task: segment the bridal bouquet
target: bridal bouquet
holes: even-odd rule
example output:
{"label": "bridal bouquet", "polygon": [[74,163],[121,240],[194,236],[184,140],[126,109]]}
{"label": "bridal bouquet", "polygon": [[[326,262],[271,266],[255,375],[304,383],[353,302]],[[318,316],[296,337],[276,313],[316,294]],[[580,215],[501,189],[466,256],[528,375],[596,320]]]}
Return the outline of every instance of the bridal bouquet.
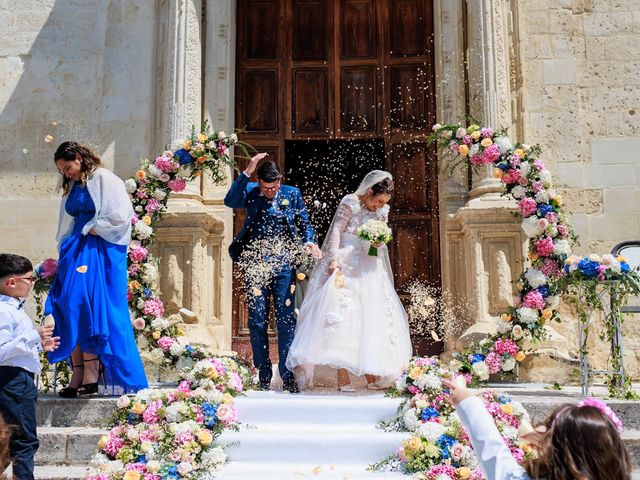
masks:
{"label": "bridal bouquet", "polygon": [[[386,223],[378,220],[369,220],[357,229],[357,234],[360,239],[373,243],[371,244],[380,242],[387,244],[393,239],[391,230]],[[368,252],[368,255],[373,256],[377,256],[377,248],[373,245],[371,245]]]}

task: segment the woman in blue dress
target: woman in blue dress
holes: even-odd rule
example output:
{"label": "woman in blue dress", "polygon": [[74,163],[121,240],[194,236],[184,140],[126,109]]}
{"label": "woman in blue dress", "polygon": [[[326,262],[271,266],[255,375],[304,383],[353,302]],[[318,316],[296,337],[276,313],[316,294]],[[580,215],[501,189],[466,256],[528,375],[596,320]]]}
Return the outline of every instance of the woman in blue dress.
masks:
{"label": "woman in blue dress", "polygon": [[127,301],[127,249],[131,239],[131,219],[134,213],[122,180],[102,165],[99,158],[89,149],[75,142],[64,142],[55,150],[54,161],[63,178],[62,186],[63,192],[57,239],[59,244],[58,271],[47,301],[47,311],[53,315],[55,322],[55,335],[61,338],[60,348],[48,356],[52,363],[71,358],[73,373],[68,387],[60,391],[59,395],[68,398],[97,393],[99,377],[104,373],[105,383],[121,387],[125,391],[136,391],[148,385],[134,336]]}

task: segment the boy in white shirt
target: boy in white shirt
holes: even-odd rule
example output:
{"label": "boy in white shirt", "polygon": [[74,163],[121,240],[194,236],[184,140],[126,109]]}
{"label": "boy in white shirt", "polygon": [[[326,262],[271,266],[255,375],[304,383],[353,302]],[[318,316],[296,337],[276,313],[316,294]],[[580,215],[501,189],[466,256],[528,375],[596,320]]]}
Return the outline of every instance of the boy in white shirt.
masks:
{"label": "boy in white shirt", "polygon": [[[39,445],[36,433],[36,409],[37,389],[33,378],[40,373],[39,350],[52,351],[59,346],[59,337],[51,337],[54,325],[35,328],[23,307],[24,300],[30,293],[33,282],[33,266],[27,258],[11,254],[0,254],[0,413],[5,421],[13,427],[9,443],[9,450],[15,479],[30,480],[34,478],[34,457]],[[7,467],[9,463],[0,465],[0,474]]]}

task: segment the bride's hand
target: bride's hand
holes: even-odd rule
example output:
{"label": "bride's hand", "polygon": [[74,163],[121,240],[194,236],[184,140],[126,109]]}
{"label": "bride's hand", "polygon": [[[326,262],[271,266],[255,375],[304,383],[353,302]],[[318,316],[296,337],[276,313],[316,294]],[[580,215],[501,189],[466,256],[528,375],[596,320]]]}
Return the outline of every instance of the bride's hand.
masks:
{"label": "bride's hand", "polygon": [[340,270],[340,268],[337,261],[335,260],[334,260],[330,262],[327,268],[329,275],[333,274],[335,270]]}

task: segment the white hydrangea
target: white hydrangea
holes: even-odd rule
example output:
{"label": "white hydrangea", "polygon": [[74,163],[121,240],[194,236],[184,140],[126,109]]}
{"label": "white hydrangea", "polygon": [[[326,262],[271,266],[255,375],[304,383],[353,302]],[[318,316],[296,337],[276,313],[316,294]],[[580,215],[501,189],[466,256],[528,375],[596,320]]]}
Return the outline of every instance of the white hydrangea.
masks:
{"label": "white hydrangea", "polygon": [[549,203],[549,198],[547,193],[545,190],[541,190],[535,194],[535,198],[538,203],[545,203],[545,204]]}
{"label": "white hydrangea", "polygon": [[498,333],[503,334],[504,334],[508,332],[512,329],[512,326],[511,322],[506,322],[501,319],[497,322],[496,328]]}
{"label": "white hydrangea", "polygon": [[171,345],[170,350],[171,355],[177,357],[181,356],[184,353],[185,349],[184,345],[183,345],[179,343],[175,343]]}
{"label": "white hydrangea", "polygon": [[155,264],[151,262],[145,264],[144,270],[142,278],[146,283],[153,284],[157,283],[158,277],[158,272],[157,268]]}
{"label": "white hydrangea", "polygon": [[149,176],[157,178],[159,178],[164,172],[155,166],[156,165],[151,164],[148,168],[148,172]]}
{"label": "white hydrangea", "polygon": [[471,147],[468,156],[471,157],[475,155],[479,152],[480,145],[477,143],[474,143]]}
{"label": "white hydrangea", "polygon": [[559,305],[560,297],[558,296],[549,296],[545,298],[546,304],[546,306],[552,309],[557,309]]}
{"label": "white hydrangea", "polygon": [[167,421],[172,422],[179,422],[184,414],[188,412],[188,408],[184,402],[174,402],[166,407],[165,409]]}
{"label": "white hydrangea", "polygon": [[475,362],[472,366],[472,370],[473,370],[475,375],[482,381],[487,381],[489,378],[489,369],[485,362],[483,361],[477,361],[479,362]]}
{"label": "white hydrangea", "polygon": [[525,278],[531,287],[535,289],[542,285],[548,284],[548,279],[546,275],[541,271],[534,268],[530,268],[524,274]]}
{"label": "white hydrangea", "polygon": [[428,374],[423,374],[418,377],[415,382],[416,384],[421,390],[428,389],[441,388],[441,382],[439,377],[431,373],[426,373]]}
{"label": "white hydrangea", "polygon": [[154,198],[160,201],[161,201],[166,197],[167,193],[165,190],[161,189],[156,189],[153,194]]}
{"label": "white hydrangea", "polygon": [[396,379],[395,383],[395,387],[398,392],[403,392],[406,387],[406,378],[403,374]]}
{"label": "white hydrangea", "polygon": [[571,246],[568,240],[562,239],[554,241],[554,253],[558,255],[569,255],[571,252]]}
{"label": "white hydrangea", "polygon": [[530,173],[532,168],[530,163],[526,161],[524,161],[520,166],[519,168],[521,176],[527,178]]}
{"label": "white hydrangea", "polygon": [[420,437],[430,442],[434,442],[441,436],[446,432],[446,428],[439,423],[435,422],[426,422],[419,426],[416,432]]}
{"label": "white hydrangea", "polygon": [[542,181],[545,188],[551,186],[552,180],[552,176],[550,171],[545,169],[545,170],[540,171],[539,174],[540,181]]}
{"label": "white hydrangea", "polygon": [[227,459],[227,456],[224,451],[220,446],[216,446],[208,449],[201,455],[201,462],[205,468],[213,468],[217,469],[225,463]]}
{"label": "white hydrangea", "polygon": [[526,195],[526,191],[527,191],[525,187],[518,185],[511,190],[511,194],[514,198],[519,199],[520,199]]}
{"label": "white hydrangea", "polygon": [[516,362],[515,358],[511,357],[503,362],[502,369],[502,370],[506,372],[511,371],[515,368]]}
{"label": "white hydrangea", "polygon": [[164,330],[168,328],[170,323],[167,319],[159,317],[156,317],[151,323],[152,328],[155,330]]}
{"label": "white hydrangea", "polygon": [[505,154],[511,150],[513,149],[513,145],[509,138],[506,136],[501,136],[503,137],[498,137],[494,139],[494,143],[498,145],[501,154]]}
{"label": "white hydrangea", "polygon": [[153,229],[142,221],[138,221],[134,226],[134,230],[137,237],[141,239],[146,239],[150,237],[153,233]]}
{"label": "white hydrangea", "polygon": [[137,189],[137,183],[135,179],[131,178],[130,178],[125,181],[125,188],[128,193],[134,193]]}
{"label": "white hydrangea", "polygon": [[539,313],[537,309],[533,309],[528,307],[521,307],[516,310],[518,317],[522,323],[530,324],[538,322],[539,317]]}
{"label": "white hydrangea", "polygon": [[521,226],[523,231],[528,238],[532,238],[536,237],[540,235],[541,231],[538,224],[538,219],[536,215],[532,215],[532,216],[525,218],[522,222]]}
{"label": "white hydrangea", "polygon": [[408,409],[403,416],[403,422],[406,429],[411,432],[415,431],[418,426],[421,422],[419,422],[415,409]]}

